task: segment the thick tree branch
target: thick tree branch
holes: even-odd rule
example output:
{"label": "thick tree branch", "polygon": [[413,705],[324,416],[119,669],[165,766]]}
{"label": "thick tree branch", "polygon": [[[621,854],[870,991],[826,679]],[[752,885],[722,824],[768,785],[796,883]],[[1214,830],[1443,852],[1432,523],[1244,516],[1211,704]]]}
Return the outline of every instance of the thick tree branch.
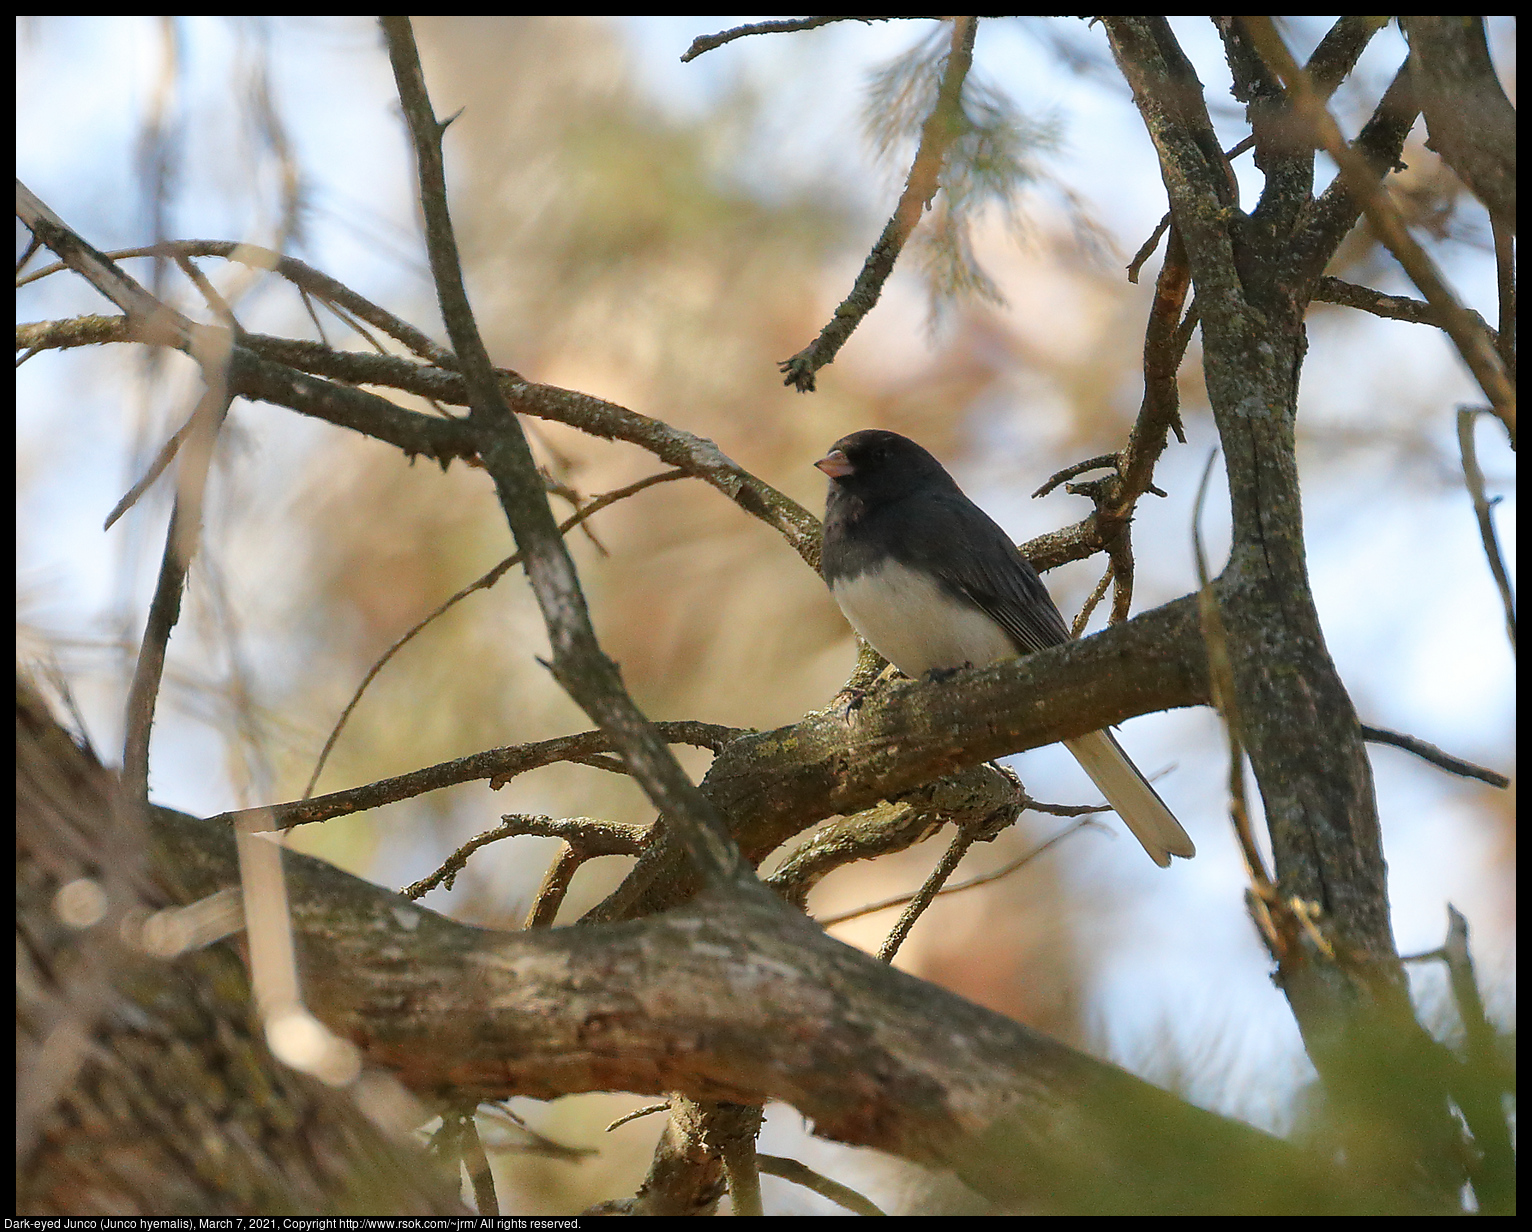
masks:
{"label": "thick tree branch", "polygon": [[1192,272],[1205,319],[1213,310],[1238,306],[1242,301],[1234,257],[1231,220],[1237,209],[1234,177],[1208,116],[1201,84],[1163,17],[1103,17],[1119,68],[1133,91],[1135,101],[1158,152],[1174,219],[1191,258]]}
{"label": "thick tree branch", "polygon": [[[456,1181],[436,1172],[411,1134],[427,1114],[392,1079],[375,1071],[351,1090],[338,1090],[278,1062],[263,1037],[240,956],[232,944],[191,950],[170,961],[152,942],[166,907],[203,899],[157,841],[151,811],[131,802],[118,780],[56,724],[38,695],[18,676],[16,724],[17,1211],[44,1216],[146,1216],[267,1215],[273,1210],[316,1215],[368,1209],[404,1214],[461,1214]],[[196,886],[228,886],[239,879],[233,834],[221,831]]]}
{"label": "thick tree branch", "polygon": [[1249,35],[1273,70],[1282,76],[1295,110],[1310,126],[1315,142],[1334,159],[1348,191],[1358,200],[1378,239],[1387,247],[1442,320],[1444,327],[1514,441],[1516,433],[1516,396],[1497,351],[1472,316],[1465,311],[1431,259],[1411,235],[1367,158],[1348,144],[1304,72],[1293,59],[1268,17],[1243,17]]}
{"label": "thick tree branch", "polygon": [[[1314,202],[1292,240],[1299,286],[1317,283],[1345,236],[1349,234],[1362,214],[1361,199],[1351,191],[1347,180],[1337,176]],[[1409,134],[1420,114],[1410,61],[1404,61],[1351,146],[1364,158],[1374,179],[1380,182],[1397,168]]]}
{"label": "thick tree branch", "polygon": [[[1202,1110],[832,939],[801,917],[745,902],[732,892],[653,919],[624,924],[504,933],[462,926],[310,858],[285,853],[296,925],[302,937],[307,984],[326,1019],[416,1091],[480,1099],[547,1098],[586,1090],[680,1091],[697,1100],[751,1104],[784,1099],[812,1119],[819,1134],[959,1171],[970,1186],[999,1200],[1071,1202],[1090,1210],[1334,1210],[1350,1204],[1336,1176],[1285,1143]],[[226,829],[160,809],[154,819],[161,852],[183,868],[189,894],[208,893],[232,877],[232,841]],[[1383,1205],[1388,1196],[1367,1192],[1358,1200]]]}
{"label": "thick tree branch", "polygon": [[1429,134],[1429,147],[1442,157],[1493,215],[1515,231],[1517,117],[1490,60],[1483,17],[1474,15],[1453,16],[1402,16],[1398,19],[1409,42],[1421,104]]}
{"label": "thick tree branch", "polygon": [[[1394,944],[1373,783],[1355,710],[1326,647],[1307,572],[1294,432],[1308,290],[1344,234],[1339,203],[1321,203],[1291,237],[1278,226],[1254,227],[1232,204],[1224,166],[1212,156],[1202,96],[1162,18],[1104,18],[1112,45],[1160,158],[1174,222],[1186,247],[1200,311],[1207,389],[1227,466],[1234,544],[1216,595],[1247,752],[1262,794],[1275,859],[1276,895],[1299,928],[1275,951],[1278,977],[1327,1092],[1355,1121],[1396,1126],[1399,1134],[1375,1136],[1360,1128],[1344,1142],[1349,1157],[1379,1184],[1414,1187],[1421,1203],[1452,1203],[1464,1177],[1450,1146],[1457,1131],[1447,1108],[1447,1089],[1430,1060],[1434,1047],[1413,1016]],[[1382,156],[1366,168],[1375,181],[1409,110],[1398,78],[1357,145]],[[1265,53],[1266,65],[1280,69],[1292,104],[1299,75]],[[1411,1084],[1391,1082],[1390,1072],[1419,1075]],[[1247,25],[1250,41],[1267,54],[1264,40]]]}
{"label": "thick tree branch", "polygon": [[[744,737],[720,752],[702,785],[726,817],[747,858],[756,863],[811,822],[830,816],[855,814],[880,802],[918,793],[917,806],[934,814],[960,811],[993,789],[985,761],[1121,722],[1135,714],[1208,702],[1206,667],[1193,600],[1188,596],[1087,639],[935,683],[891,680],[847,715],[838,711],[811,715],[789,727]],[[687,900],[698,888],[673,845],[662,839],[651,846],[622,885],[588,917],[609,920],[652,914]]]}
{"label": "thick tree branch", "polygon": [[[1153,711],[1207,702],[1206,666],[1192,601],[1188,597],[1065,647],[932,683],[890,680],[848,714],[839,710],[815,714],[775,731],[756,733],[694,723],[661,723],[657,728],[666,740],[711,748],[717,755],[701,786],[753,864],[813,823],[837,814],[851,816],[889,799],[915,809],[917,828],[1023,806],[1010,780],[984,762]],[[456,784],[487,779],[494,786],[529,770],[562,761],[581,761],[615,746],[611,735],[597,731],[481,753],[342,791],[258,809],[221,814],[211,820],[230,826],[261,824],[284,829],[354,813]],[[662,836],[646,852],[629,878],[597,911],[597,918],[621,918],[658,911],[689,898],[698,889],[673,844]],[[895,851],[920,837],[888,833],[879,838]]]}
{"label": "thick tree branch", "polygon": [[652,802],[668,816],[670,826],[710,885],[732,885],[738,894],[767,895],[740,856],[725,826],[628,695],[616,667],[597,642],[573,563],[549,508],[531,451],[488,358],[468,301],[448,206],[441,140],[446,127],[434,117],[408,18],[386,16],[382,21],[403,109],[414,143],[431,265],[443,316],[469,390],[472,423],[480,457],[494,481],[547,626],[552,652],[551,672],[568,693],[615,740],[629,769]]}

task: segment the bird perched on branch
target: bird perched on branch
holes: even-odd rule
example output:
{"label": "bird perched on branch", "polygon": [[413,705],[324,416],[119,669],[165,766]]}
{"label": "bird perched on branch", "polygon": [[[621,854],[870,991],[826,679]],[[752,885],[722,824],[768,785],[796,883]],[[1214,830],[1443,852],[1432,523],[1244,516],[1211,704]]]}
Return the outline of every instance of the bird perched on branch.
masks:
{"label": "bird perched on branch", "polygon": [[[821,573],[847,620],[870,645],[907,676],[986,665],[1070,641],[1067,626],[1034,567],[1022,556],[1005,532],[966,496],[934,456],[912,440],[887,430],[858,431],[841,439],[815,465],[829,477]],[[1190,859],[1196,851],[1187,833],[1107,729],[1062,741],[1155,862],[1168,867],[1171,855]]]}

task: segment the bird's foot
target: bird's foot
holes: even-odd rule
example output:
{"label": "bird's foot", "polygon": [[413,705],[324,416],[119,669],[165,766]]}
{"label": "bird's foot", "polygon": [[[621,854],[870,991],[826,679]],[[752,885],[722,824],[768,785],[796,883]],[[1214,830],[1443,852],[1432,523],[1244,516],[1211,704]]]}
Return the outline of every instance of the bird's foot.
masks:
{"label": "bird's foot", "polygon": [[828,711],[845,723],[851,722],[853,715],[862,705],[868,692],[866,688],[850,686],[844,688],[833,698]]}

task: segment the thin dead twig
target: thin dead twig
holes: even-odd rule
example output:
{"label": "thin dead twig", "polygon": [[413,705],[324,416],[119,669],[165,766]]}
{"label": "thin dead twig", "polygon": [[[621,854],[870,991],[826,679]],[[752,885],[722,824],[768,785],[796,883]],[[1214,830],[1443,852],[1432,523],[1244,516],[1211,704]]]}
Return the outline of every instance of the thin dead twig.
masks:
{"label": "thin dead twig", "polygon": [[1438,316],[1441,323],[1514,440],[1516,432],[1516,395],[1486,328],[1462,307],[1429,255],[1410,234],[1400,212],[1358,151],[1349,145],[1306,72],[1295,62],[1269,16],[1241,17],[1244,28],[1269,68],[1281,77],[1294,110],[1308,122],[1316,141],[1335,161],[1349,191],[1361,206],[1377,237],[1397,259]]}
{"label": "thin dead twig", "polygon": [[1509,788],[1510,779],[1497,772],[1456,757],[1417,737],[1363,724],[1362,733],[1366,741],[1389,745],[1407,751],[1453,774],[1482,781],[1500,789]]}
{"label": "thin dead twig", "polygon": [[[241,825],[252,819],[261,821],[267,829],[285,830],[367,810],[462,783],[488,780],[493,790],[518,775],[540,767],[616,748],[613,738],[599,729],[527,744],[492,749],[332,793],[260,808],[226,812],[208,820],[228,825]],[[693,721],[674,721],[655,724],[662,739],[709,749],[716,752],[744,730]]]}
{"label": "thin dead twig", "polygon": [[[301,798],[306,800],[311,796],[318,779],[343,729],[367,688],[391,659],[429,625],[471,594],[492,587],[506,572],[522,561],[522,553],[518,552],[503,560],[479,578],[446,600],[393,643],[368,671],[343,710],[328,737]],[[596,498],[559,525],[559,531],[562,535],[603,509],[650,486],[686,477],[686,471],[677,469],[649,476]]]}
{"label": "thin dead twig", "polygon": [[1486,497],[1484,478],[1477,461],[1474,434],[1475,421],[1482,408],[1464,407],[1457,411],[1457,431],[1466,483],[1472,502],[1487,560],[1504,608],[1507,635],[1514,654],[1516,643],[1516,620],[1514,595],[1501,551],[1492,515],[1493,502]]}
{"label": "thin dead twig", "polygon": [[712,35],[698,36],[680,58],[683,63],[689,62],[704,53],[741,38],[754,35],[806,31],[841,21],[857,21],[867,24],[877,21],[920,19],[939,20],[940,18],[918,18],[913,16],[908,18],[888,16],[821,16],[797,19],[766,21],[734,27]]}
{"label": "thin dead twig", "polygon": [[[1110,830],[1090,817],[1082,817],[1074,823],[1017,858],[996,869],[941,888],[938,895],[951,895],[997,881],[1020,869],[1069,836],[1085,828],[1094,828],[1111,835]],[[911,902],[917,892],[912,891],[831,916],[816,917],[817,922],[824,928]],[[1031,803],[1027,806],[1037,811],[1061,812],[1076,811],[1094,813],[1105,812],[1108,806],[1060,806]]]}
{"label": "thin dead twig", "polygon": [[851,290],[815,341],[781,364],[785,384],[795,386],[801,393],[814,391],[816,371],[830,363],[864,317],[873,309],[904,245],[940,187],[940,173],[948,150],[959,133],[962,87],[971,66],[978,17],[954,17],[951,46],[934,105],[923,126],[917,151],[897,207],[869,254]]}

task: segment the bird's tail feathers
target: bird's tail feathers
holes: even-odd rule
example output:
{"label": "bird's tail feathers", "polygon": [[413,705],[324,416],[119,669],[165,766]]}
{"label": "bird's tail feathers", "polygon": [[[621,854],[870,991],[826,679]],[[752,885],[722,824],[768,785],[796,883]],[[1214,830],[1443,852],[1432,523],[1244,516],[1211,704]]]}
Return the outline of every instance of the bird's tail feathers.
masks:
{"label": "bird's tail feathers", "polygon": [[1065,740],[1064,744],[1151,857],[1161,868],[1169,865],[1171,856],[1190,858],[1195,855],[1195,847],[1188,835],[1149,783],[1134,765],[1109,731],[1100,730],[1081,737]]}

